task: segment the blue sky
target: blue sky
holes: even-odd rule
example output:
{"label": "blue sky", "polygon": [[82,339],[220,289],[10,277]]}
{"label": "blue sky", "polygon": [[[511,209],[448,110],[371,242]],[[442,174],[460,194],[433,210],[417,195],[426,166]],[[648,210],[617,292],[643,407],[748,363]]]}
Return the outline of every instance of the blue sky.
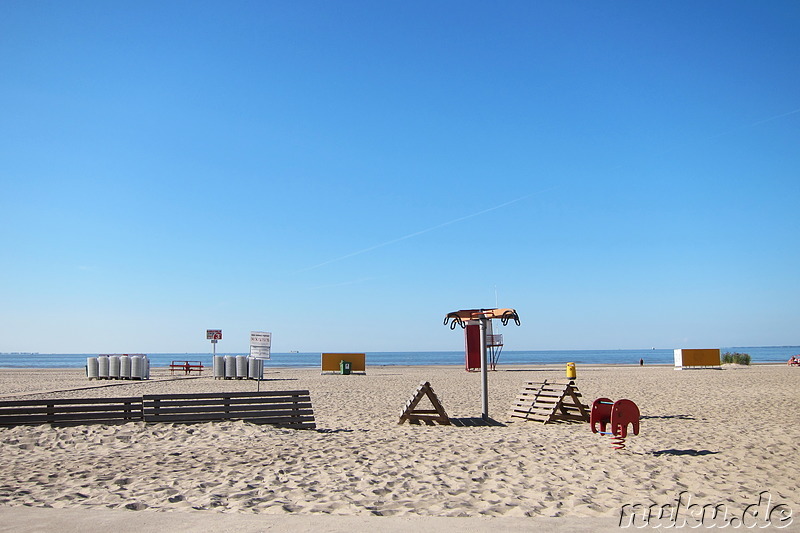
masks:
{"label": "blue sky", "polygon": [[0,308],[0,351],[79,352],[210,352],[204,329],[223,328],[219,352],[245,351],[250,330],[272,331],[274,351],[397,351],[462,349],[462,336],[441,324],[449,310],[496,306],[517,308],[523,325],[504,327],[506,350],[710,347],[800,344],[800,213],[800,4],[794,1],[752,2],[198,2],[0,2],[0,225],[2,297]]}

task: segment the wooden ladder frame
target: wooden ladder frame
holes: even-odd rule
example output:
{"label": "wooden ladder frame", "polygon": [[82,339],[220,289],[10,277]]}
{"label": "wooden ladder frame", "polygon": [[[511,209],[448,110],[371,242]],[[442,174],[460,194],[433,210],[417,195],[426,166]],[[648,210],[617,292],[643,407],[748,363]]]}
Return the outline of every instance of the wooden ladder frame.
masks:
{"label": "wooden ladder frame", "polygon": [[[411,398],[406,402],[405,406],[401,412],[399,424],[406,422],[417,424],[424,422],[429,425],[433,425],[435,421],[444,425],[450,425],[450,420],[437,396],[428,381],[420,383]],[[431,402],[433,409],[417,409],[417,406],[424,396],[427,396]]]}
{"label": "wooden ladder frame", "polygon": [[590,420],[589,407],[581,401],[581,396],[574,381],[543,380],[542,382],[527,382],[517,397],[508,415],[512,418],[519,418],[547,423],[562,421],[587,422]]}

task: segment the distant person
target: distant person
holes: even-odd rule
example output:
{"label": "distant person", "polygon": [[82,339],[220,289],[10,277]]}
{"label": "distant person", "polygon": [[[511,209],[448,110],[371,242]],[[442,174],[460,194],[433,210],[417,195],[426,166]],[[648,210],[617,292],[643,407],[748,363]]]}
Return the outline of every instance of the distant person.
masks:
{"label": "distant person", "polygon": [[643,358],[640,358],[639,365],[642,366],[644,365],[644,361]]}

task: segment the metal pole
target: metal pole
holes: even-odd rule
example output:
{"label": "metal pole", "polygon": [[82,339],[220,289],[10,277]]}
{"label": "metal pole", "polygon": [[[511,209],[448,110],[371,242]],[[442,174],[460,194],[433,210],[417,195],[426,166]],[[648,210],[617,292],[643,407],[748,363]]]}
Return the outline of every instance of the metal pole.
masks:
{"label": "metal pole", "polygon": [[482,396],[482,420],[489,420],[488,407],[488,369],[487,360],[486,337],[486,324],[488,319],[482,316],[479,320],[480,341],[481,359]]}

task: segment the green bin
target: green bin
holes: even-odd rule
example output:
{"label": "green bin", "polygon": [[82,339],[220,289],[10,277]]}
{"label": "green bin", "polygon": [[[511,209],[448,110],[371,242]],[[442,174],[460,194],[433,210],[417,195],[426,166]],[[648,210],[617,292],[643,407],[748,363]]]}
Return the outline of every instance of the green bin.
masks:
{"label": "green bin", "polygon": [[341,362],[340,360],[340,371],[342,375],[347,375],[351,374],[351,362],[346,361],[342,360]]}

